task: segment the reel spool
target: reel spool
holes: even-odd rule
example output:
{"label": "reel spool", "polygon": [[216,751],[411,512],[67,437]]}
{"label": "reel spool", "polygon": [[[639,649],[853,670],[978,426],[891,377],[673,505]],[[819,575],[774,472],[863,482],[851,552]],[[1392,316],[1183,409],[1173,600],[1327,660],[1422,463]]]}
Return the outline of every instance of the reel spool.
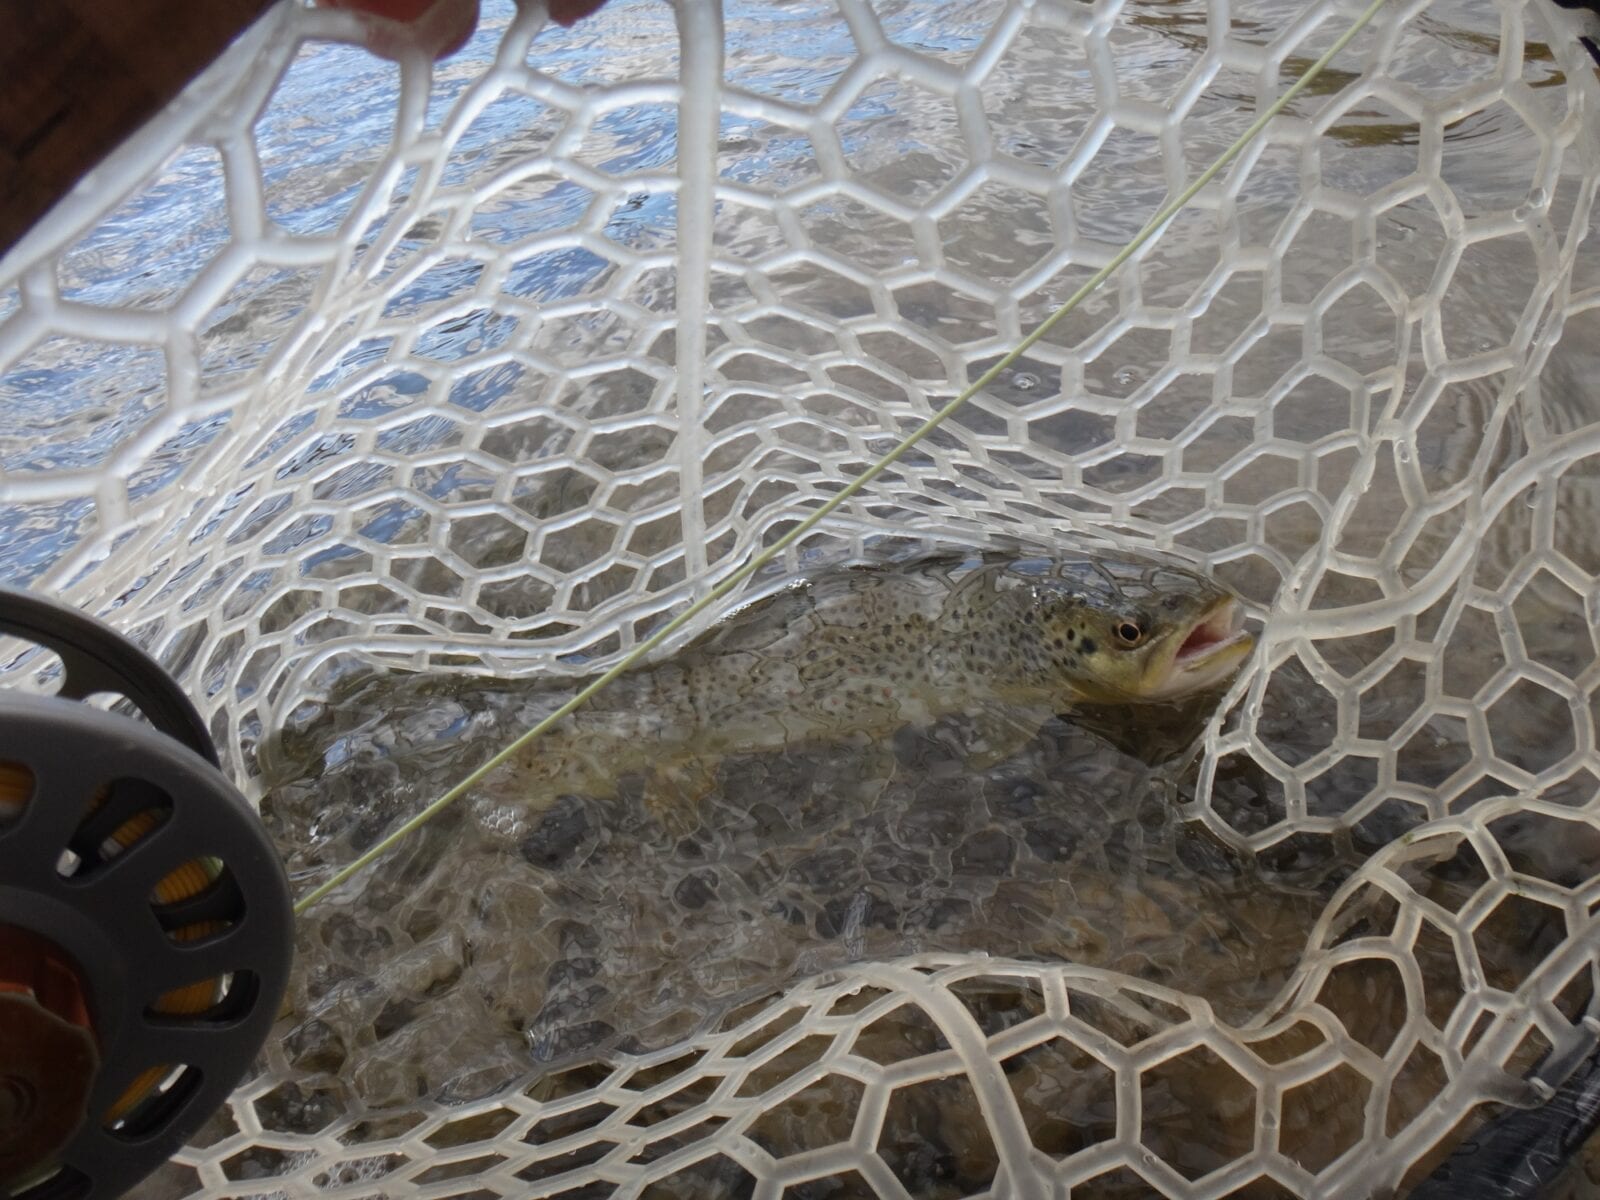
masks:
{"label": "reel spool", "polygon": [[[227,1097],[259,1052],[280,1005],[293,948],[288,886],[276,853],[253,810],[220,771],[215,750],[195,707],[155,661],[104,625],[54,602],[0,587],[0,632],[52,650],[61,660],[61,687],[54,697],[0,691],[0,1195],[15,1200],[101,1200],[123,1193],[169,1157]],[[86,698],[109,693],[122,697],[144,720],[86,704]]]}

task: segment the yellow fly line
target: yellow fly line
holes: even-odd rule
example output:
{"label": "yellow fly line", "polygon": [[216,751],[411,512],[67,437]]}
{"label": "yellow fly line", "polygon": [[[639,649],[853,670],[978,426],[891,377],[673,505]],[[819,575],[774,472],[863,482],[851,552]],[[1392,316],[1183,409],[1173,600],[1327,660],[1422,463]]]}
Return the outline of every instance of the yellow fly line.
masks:
{"label": "yellow fly line", "polygon": [[685,625],[730,594],[894,464],[1000,376],[1096,290],[1104,281],[1155,237],[1157,233],[1254,140],[1281,113],[1376,16],[1387,0],[1372,0],[1351,26],[1230,144],[1202,173],[1150,218],[1140,231],[1014,348],[873,464],[784,534],[625,655],[621,660],[578,691],[575,695],[362,854],[298,900],[293,907],[297,915],[358,873],[450,806],[518,752],[642,660]]}

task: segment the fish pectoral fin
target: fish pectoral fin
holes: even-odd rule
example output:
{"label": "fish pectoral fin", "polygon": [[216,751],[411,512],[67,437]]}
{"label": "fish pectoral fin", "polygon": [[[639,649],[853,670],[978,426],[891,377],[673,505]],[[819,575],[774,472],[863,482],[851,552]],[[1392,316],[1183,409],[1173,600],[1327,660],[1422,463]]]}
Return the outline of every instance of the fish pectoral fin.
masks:
{"label": "fish pectoral fin", "polygon": [[969,742],[965,762],[967,769],[977,771],[986,770],[1011,757],[1037,735],[1040,729],[1054,714],[1049,708],[996,706],[983,709],[972,716],[973,736]]}

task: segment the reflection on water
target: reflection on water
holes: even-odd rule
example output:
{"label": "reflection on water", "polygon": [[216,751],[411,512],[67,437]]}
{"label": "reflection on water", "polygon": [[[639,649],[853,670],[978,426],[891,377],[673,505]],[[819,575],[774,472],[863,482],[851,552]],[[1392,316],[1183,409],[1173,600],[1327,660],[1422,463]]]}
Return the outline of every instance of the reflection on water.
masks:
{"label": "reflection on water", "polygon": [[[1171,109],[1197,59],[1208,29],[1204,3],[1128,4],[1110,37],[1114,81],[1095,72],[1060,29],[1028,23],[978,88],[988,135],[999,154],[1073,179],[1067,206],[1045,212],[1037,196],[989,181],[923,232],[840,191],[809,196],[783,231],[725,195],[717,235],[732,259],[784,250],[797,227],[818,250],[873,271],[892,289],[901,317],[959,345],[990,339],[1004,346],[1062,301],[1086,272],[1076,265],[1046,278],[1030,273],[1055,233],[1098,253],[1135,231],[1172,186],[1155,138],[1122,123],[1099,129],[1090,118],[1112,96]],[[505,248],[604,217],[604,239],[634,250],[669,248],[676,231],[675,130],[670,106],[643,103],[601,113],[575,150],[580,160],[641,185],[603,196],[556,164],[516,169],[570,122],[558,109],[509,91],[451,127],[450,109],[510,18],[510,6],[493,4],[468,51],[440,68],[426,121],[454,138],[444,180],[486,188],[465,218],[463,251],[395,296],[394,315],[426,311],[473,285],[462,272],[484,240]],[[257,126],[269,214],[290,231],[319,234],[337,228],[389,133],[398,88],[394,68],[346,46],[308,45]],[[58,264],[62,294],[89,302],[165,307],[216,254],[228,230],[218,158],[211,149],[188,151]],[[137,414],[166,387],[159,354],[139,359],[69,339],[42,345],[0,378],[0,409],[30,415],[16,438],[55,428],[47,455],[17,456],[0,417],[0,454],[21,470],[55,469],[127,440],[139,423],[119,418],[76,433],[86,395],[97,412]],[[913,81],[887,78],[867,86],[838,122],[839,147],[853,184],[921,205],[972,170],[967,130],[952,98]],[[1057,333],[1086,356],[1080,372],[1047,364],[1025,403],[1040,416],[1002,426],[1079,459],[1100,444],[1053,430],[1079,414],[1095,432],[1123,409],[1160,407],[1165,383],[1147,383],[1173,349],[1167,330],[1134,328],[1099,346],[1110,310],[1092,305]],[[731,7],[727,72],[733,86],[801,105],[819,102],[840,82],[858,47],[830,5]],[[1241,242],[1273,254],[1283,298],[1304,303],[1349,263],[1354,227],[1324,211],[1297,237],[1272,239],[1303,174],[1297,150],[1268,145],[1238,191]],[[542,31],[533,46],[538,68],[573,87],[672,76],[677,66],[670,14],[651,3],[611,4],[605,21]],[[206,387],[237,382],[259,367],[315,291],[313,273],[265,266],[244,276],[197,325]],[[1469,219],[1528,205],[1527,186],[1541,150],[1520,116],[1504,103],[1443,128],[1442,180]],[[1448,282],[1444,341],[1454,356],[1500,345],[1539,272],[1523,238],[1475,244]],[[1499,15],[1469,3],[1447,3],[1409,21],[1390,53],[1391,73],[1433,97],[1494,76]],[[577,363],[621,339],[602,321],[540,324],[495,313],[493,296],[423,332],[416,352],[432,365],[531,349]],[[1356,196],[1377,193],[1419,169],[1416,119],[1358,105],[1333,124],[1313,164],[1323,183]],[[781,196],[818,176],[817,148],[801,129],[728,114],[719,171],[728,183]],[[1431,201],[1412,197],[1381,217],[1372,254],[1412,297],[1428,291],[1447,239]],[[889,37],[928,60],[962,65],[974,54],[998,6],[979,2],[943,7],[936,22],[916,5],[892,4],[878,14]],[[1249,74],[1225,70],[1191,102],[1180,127],[1185,168],[1192,173],[1214,157],[1253,116],[1257,86]],[[1184,305],[1217,262],[1217,229],[1211,219],[1176,223],[1138,269],[1150,303]],[[545,305],[606,291],[617,266],[592,250],[568,249],[511,260],[504,292]],[[1324,324],[1323,352],[1360,371],[1403,357],[1387,302],[1362,288]],[[1076,486],[1045,501],[1096,517],[1081,484],[1122,495],[1160,476],[1156,446],[1043,469]],[[1194,351],[1220,349],[1278,303],[1249,272],[1210,301],[1195,330]],[[777,297],[841,321],[860,317],[859,286],[811,263],[770,274]],[[947,363],[910,341],[874,331],[840,344],[847,356],[943,390],[952,384]],[[29,536],[0,543],[0,574],[25,583],[81,526],[60,508],[30,514]],[[495,361],[455,385],[470,410],[507,409],[544,400],[543,379]],[[1235,397],[1259,397],[1304,355],[1301,339],[1268,336],[1233,365]],[[1295,21],[1300,6],[1283,0],[1236,7],[1232,37],[1264,45]],[[446,234],[436,213],[408,229],[380,273],[402,269]],[[1562,78],[1546,48],[1527,46],[1522,77],[1534,97],[1557,96]],[[1308,446],[1321,423],[1300,407],[1274,401],[1274,437]],[[1169,525],[1212,501],[1168,489],[1134,513]],[[939,260],[1001,290],[1000,305],[925,280]],[[393,346],[379,339],[316,378],[313,389],[332,388]],[[645,272],[631,297],[654,315],[670,311],[671,287]],[[1212,410],[1209,395],[1160,438],[1169,455]],[[746,325],[742,333],[785,352],[817,353],[780,329]],[[1296,103],[1305,111],[1350,78],[1335,68]],[[1570,336],[1549,366],[1556,374],[1584,341]],[[1559,188],[1541,199],[1557,224],[1568,200]],[[1282,70],[1290,74],[1321,44],[1323,29]],[[177,440],[159,452],[181,465],[194,455]],[[1219,526],[1182,536],[1203,551]],[[416,184],[414,168],[394,190],[397,206]],[[728,292],[727,310],[750,302],[746,290]],[[1253,436],[1243,429],[1226,438],[1236,450]],[[1544,403],[1570,407],[1568,387]],[[1023,466],[1000,483],[1040,474]],[[1022,406],[1000,397],[1001,416]]]}

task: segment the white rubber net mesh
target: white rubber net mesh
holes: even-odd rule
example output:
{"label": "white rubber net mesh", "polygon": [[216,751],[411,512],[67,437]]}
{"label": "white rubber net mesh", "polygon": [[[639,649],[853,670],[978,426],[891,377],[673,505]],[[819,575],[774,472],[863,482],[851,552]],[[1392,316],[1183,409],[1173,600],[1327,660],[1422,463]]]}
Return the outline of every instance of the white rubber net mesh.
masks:
{"label": "white rubber net mesh", "polygon": [[[1413,1180],[1494,1102],[1528,1103],[1588,1046],[1600,903],[1595,625],[1600,621],[1600,259],[1590,238],[1600,133],[1594,70],[1544,1],[1394,0],[1312,88],[1114,280],[934,437],[803,542],[803,556],[840,562],[886,540],[1052,546],[1068,535],[1190,557],[1240,590],[1265,622],[1260,651],[1209,730],[1185,812],[1240,849],[1313,860],[1329,845],[1363,860],[1314,924],[1288,986],[1249,1020],[1224,1022],[1203,998],[1100,967],[934,954],[803,977],[680,1043],[480,1095],[367,1108],[337,1086],[337,1065],[275,1041],[263,1070],[145,1194],[423,1196],[1355,1195]],[[284,4],[37,229],[0,272],[0,576],[100,613],[160,656],[203,706],[230,770],[249,785],[261,739],[348,673],[380,664],[540,677],[603,665],[741,564],[1017,343],[1249,123],[1357,14],[1342,2],[740,3],[717,7],[619,0],[570,32],[494,3],[466,52],[432,69],[367,56],[344,16]]]}

